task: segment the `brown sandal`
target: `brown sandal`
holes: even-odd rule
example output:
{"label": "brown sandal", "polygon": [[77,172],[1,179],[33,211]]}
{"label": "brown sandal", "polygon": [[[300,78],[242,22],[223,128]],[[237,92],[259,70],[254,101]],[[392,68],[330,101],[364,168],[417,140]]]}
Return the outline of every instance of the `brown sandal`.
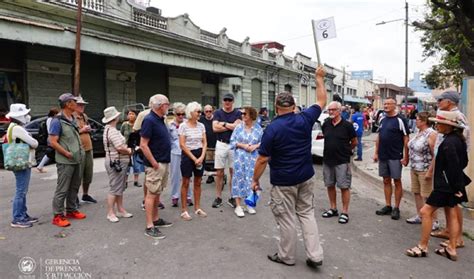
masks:
{"label": "brown sandal", "polygon": [[440,248],[442,249],[437,249],[436,248],[435,253],[439,255],[447,258],[453,261],[457,261],[457,254],[450,254],[446,248]]}
{"label": "brown sandal", "polygon": [[438,230],[440,231],[435,231],[430,233],[430,236],[438,238],[447,239],[449,239],[449,233],[448,233],[444,230]]}
{"label": "brown sandal", "polygon": [[427,257],[427,249],[423,250],[419,245],[416,246],[407,250],[406,251],[406,255],[412,257]]}
{"label": "brown sandal", "polygon": [[[444,248],[448,247],[449,241],[450,240],[447,240],[442,242],[441,241],[440,246]],[[456,248],[464,248],[465,244],[464,246],[464,242],[460,242],[462,243],[456,243]]]}

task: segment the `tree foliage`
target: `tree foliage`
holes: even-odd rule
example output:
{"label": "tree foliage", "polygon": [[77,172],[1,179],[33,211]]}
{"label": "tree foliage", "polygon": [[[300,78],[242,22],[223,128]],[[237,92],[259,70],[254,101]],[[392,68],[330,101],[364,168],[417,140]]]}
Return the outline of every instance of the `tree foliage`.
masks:
{"label": "tree foliage", "polygon": [[446,87],[453,84],[458,86],[462,81],[462,78],[467,75],[474,76],[474,0],[431,0],[427,3],[429,10],[425,16],[423,21],[412,22],[416,30],[424,32],[421,41],[424,51],[423,55],[426,57],[436,57],[440,56],[440,63],[432,67],[430,71],[425,74],[425,80],[430,88],[442,87]]}

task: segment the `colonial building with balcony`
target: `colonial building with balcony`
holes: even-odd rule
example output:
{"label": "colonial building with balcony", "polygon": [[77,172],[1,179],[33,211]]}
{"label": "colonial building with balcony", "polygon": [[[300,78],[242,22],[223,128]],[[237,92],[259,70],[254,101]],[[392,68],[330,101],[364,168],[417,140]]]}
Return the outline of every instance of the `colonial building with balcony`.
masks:
{"label": "colonial building with balcony", "polygon": [[[197,101],[203,104],[220,105],[220,96],[225,92],[234,92],[237,106],[269,107],[272,113],[275,94],[284,90],[292,92],[300,105],[314,103],[315,89],[314,75],[315,63],[308,57],[298,54],[294,57],[285,56],[283,51],[276,53],[269,52],[267,47],[252,46],[248,37],[240,43],[227,37],[225,27],[217,34],[203,30],[186,14],[171,18],[162,17],[159,8],[141,6],[130,0],[105,1],[101,0],[83,0],[81,43],[81,94],[90,104],[87,109],[92,117],[101,117],[103,108],[113,105],[120,109],[127,104],[138,103],[147,104],[150,96],[159,93],[167,95],[171,102],[180,101],[184,102]],[[57,105],[57,96],[64,92],[70,92],[73,86],[74,56],[76,28],[77,0],[47,1],[17,0],[0,2],[0,51],[2,55],[0,62],[0,106],[6,107],[13,102],[23,102],[32,108],[32,114],[45,114],[51,106]],[[331,85],[334,75],[328,75],[326,83]]]}

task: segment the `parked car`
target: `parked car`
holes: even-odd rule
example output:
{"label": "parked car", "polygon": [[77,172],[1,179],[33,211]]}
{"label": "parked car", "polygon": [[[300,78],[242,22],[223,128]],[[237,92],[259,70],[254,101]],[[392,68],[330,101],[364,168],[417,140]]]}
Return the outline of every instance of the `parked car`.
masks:
{"label": "parked car", "polygon": [[[25,125],[25,129],[39,142],[39,146],[36,150],[36,158],[38,163],[42,159],[46,152],[47,146],[47,136],[45,131],[46,125],[47,116],[36,116],[32,118],[32,121]],[[103,137],[104,125],[93,119],[89,118],[89,124],[92,130],[91,135],[92,140],[94,157],[104,156],[105,154],[103,143]],[[3,167],[3,153],[1,147],[2,142],[0,145],[0,167]],[[0,131],[0,136],[6,132],[6,128],[5,131]]]}
{"label": "parked car", "polygon": [[321,158],[323,157],[324,147],[324,136],[322,130],[322,124],[329,116],[326,111],[323,111],[318,119],[318,121],[313,125],[312,136],[312,145],[311,152],[314,159]]}

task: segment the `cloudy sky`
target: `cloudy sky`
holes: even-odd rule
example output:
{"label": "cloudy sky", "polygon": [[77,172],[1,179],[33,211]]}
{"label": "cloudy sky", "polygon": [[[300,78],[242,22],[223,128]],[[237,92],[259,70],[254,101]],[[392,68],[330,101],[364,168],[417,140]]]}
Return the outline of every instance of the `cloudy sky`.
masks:
{"label": "cloudy sky", "polygon": [[[251,42],[271,40],[277,41],[285,45],[285,54],[291,56],[298,52],[316,59],[312,32],[311,19],[321,19],[333,16],[336,24],[337,38],[320,42],[319,47],[322,62],[338,68],[346,66],[348,71],[363,70],[374,70],[374,78],[380,82],[388,81],[399,85],[404,85],[405,30],[403,21],[398,21],[378,26],[374,25],[379,22],[405,18],[404,0],[290,0],[259,1],[254,0],[224,1],[220,0],[151,0],[151,5],[160,8],[164,17],[174,17],[187,12],[193,21],[202,29],[215,33],[226,27],[228,36],[237,41],[243,41],[248,35]],[[413,76],[413,72],[426,72],[435,61],[431,59],[423,62],[422,51],[419,39],[421,34],[409,27],[409,79]],[[426,0],[409,0],[409,21],[422,19]]]}

